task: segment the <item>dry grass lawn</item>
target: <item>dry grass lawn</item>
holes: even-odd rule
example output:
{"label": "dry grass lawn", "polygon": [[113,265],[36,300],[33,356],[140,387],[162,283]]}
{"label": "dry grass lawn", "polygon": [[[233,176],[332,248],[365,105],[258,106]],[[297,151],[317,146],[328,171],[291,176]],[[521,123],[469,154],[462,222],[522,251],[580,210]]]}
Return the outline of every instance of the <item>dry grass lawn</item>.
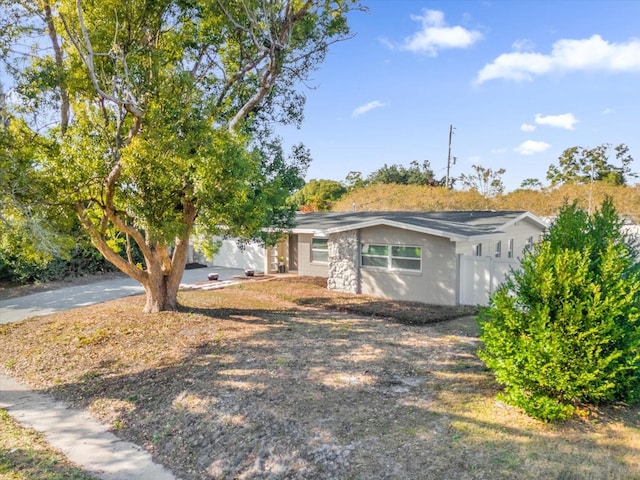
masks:
{"label": "dry grass lawn", "polygon": [[143,299],[136,296],[0,328],[0,369],[42,391],[87,409],[122,437],[143,446],[182,479],[629,479],[640,479],[640,407],[613,406],[593,412],[581,419],[557,425],[542,424],[495,400],[498,387],[475,353],[479,345],[475,320],[465,309],[431,307],[328,292],[314,281],[295,277],[289,280],[251,281],[224,290],[181,292],[182,312],[140,315]]}
{"label": "dry grass lawn", "polygon": [[68,462],[62,454],[48,446],[41,435],[32,430],[23,428],[14,421],[4,410],[0,410],[0,480],[90,480],[94,478]]}

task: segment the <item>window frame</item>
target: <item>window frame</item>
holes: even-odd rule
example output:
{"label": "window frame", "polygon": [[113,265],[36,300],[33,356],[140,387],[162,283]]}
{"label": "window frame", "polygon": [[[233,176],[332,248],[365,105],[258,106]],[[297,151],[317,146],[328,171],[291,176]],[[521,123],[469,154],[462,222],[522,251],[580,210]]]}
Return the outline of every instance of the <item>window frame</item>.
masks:
{"label": "window frame", "polygon": [[[392,272],[415,273],[422,273],[423,260],[422,257],[423,247],[419,245],[388,244],[372,243],[366,243],[361,245],[360,258],[360,262],[361,268]],[[385,259],[385,265],[375,265],[367,264],[364,258],[377,259]],[[418,268],[408,268],[396,265],[401,262],[417,263]],[[416,249],[417,256],[402,255],[402,249]],[[370,253],[366,250],[371,247],[378,249],[384,249],[387,254],[374,253]]]}
{"label": "window frame", "polygon": [[[329,252],[328,243],[329,239],[320,237],[314,237],[311,239],[310,250],[310,263],[329,264]],[[319,248],[313,244],[319,242],[323,242],[324,248]],[[322,259],[316,259],[314,253],[323,257]],[[326,257],[326,259],[323,258]]]}
{"label": "window frame", "polygon": [[534,243],[534,236],[529,236],[527,239],[527,241],[525,247],[525,251],[529,251],[532,250]]}
{"label": "window frame", "polygon": [[502,256],[502,241],[500,240],[498,240],[495,245],[495,257],[497,258],[501,258]]}
{"label": "window frame", "polygon": [[[389,269],[389,245],[383,244],[375,244],[371,243],[369,244],[364,244],[361,246],[360,257],[360,263],[362,267],[367,268]],[[366,264],[364,260],[366,258],[376,260],[385,259],[386,266],[380,265],[370,264]],[[376,253],[371,253],[367,250],[365,254],[365,251],[372,247],[375,249],[381,249],[385,250],[386,254]]]}

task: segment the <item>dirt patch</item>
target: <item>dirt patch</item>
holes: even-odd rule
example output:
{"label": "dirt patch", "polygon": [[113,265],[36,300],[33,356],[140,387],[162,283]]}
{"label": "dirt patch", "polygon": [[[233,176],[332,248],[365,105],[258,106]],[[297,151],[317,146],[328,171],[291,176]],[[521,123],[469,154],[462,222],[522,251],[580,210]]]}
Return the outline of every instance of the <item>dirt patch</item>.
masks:
{"label": "dirt patch", "polygon": [[331,293],[310,279],[293,278],[249,283],[210,292],[189,291],[180,293],[181,312],[141,315],[144,298],[134,297],[1,327],[0,332],[0,368],[39,389],[87,410],[111,426],[117,435],[143,446],[183,480],[222,479],[374,479],[640,478],[639,409],[606,410],[594,421],[551,426],[541,424],[494,400],[498,387],[477,357],[477,327],[473,317],[452,318],[456,313],[417,304],[397,306],[397,312],[411,311],[411,317],[423,319],[421,326],[393,317],[392,301],[383,312],[380,303],[364,315],[355,315],[380,299]]}
{"label": "dirt patch", "polygon": [[[466,316],[475,316],[478,312],[477,307],[464,305],[458,306],[433,305],[416,302],[397,301],[363,295],[344,294],[326,290],[327,283],[325,278],[301,276],[284,278],[274,277],[275,285],[265,284],[256,288],[301,306],[330,310],[374,318],[380,318],[410,325],[427,325]],[[285,282],[286,286],[278,285]]]}

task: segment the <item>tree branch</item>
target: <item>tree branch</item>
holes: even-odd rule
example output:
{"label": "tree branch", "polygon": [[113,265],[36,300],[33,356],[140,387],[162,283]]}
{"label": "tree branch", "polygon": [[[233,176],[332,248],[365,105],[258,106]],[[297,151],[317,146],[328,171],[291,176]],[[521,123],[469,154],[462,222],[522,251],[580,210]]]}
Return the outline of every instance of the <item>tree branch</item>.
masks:
{"label": "tree branch", "polygon": [[43,0],[44,17],[47,27],[48,34],[54,51],[54,55],[57,71],[58,83],[61,101],[60,110],[60,121],[61,133],[64,135],[68,127],[69,120],[70,104],[69,94],[67,88],[66,82],[64,78],[64,60],[53,19],[51,5],[49,0]]}
{"label": "tree branch", "polygon": [[81,58],[87,67],[90,79],[98,95],[118,105],[122,105],[130,113],[136,117],[141,117],[143,113],[141,108],[137,105],[137,101],[130,90],[127,93],[127,99],[122,99],[108,93],[102,89],[99,82],[95,71],[94,56],[93,48],[84,19],[82,11],[81,0],[76,0],[76,9],[84,45],[84,52],[78,41],[72,33],[64,17],[62,16],[63,23],[71,41],[78,52]]}
{"label": "tree branch", "polygon": [[102,234],[96,228],[86,214],[85,206],[79,202],[76,206],[76,212],[80,222],[88,233],[94,245],[106,259],[120,270],[137,281],[143,284],[147,281],[147,274],[131,263],[121,257],[111,249]]}

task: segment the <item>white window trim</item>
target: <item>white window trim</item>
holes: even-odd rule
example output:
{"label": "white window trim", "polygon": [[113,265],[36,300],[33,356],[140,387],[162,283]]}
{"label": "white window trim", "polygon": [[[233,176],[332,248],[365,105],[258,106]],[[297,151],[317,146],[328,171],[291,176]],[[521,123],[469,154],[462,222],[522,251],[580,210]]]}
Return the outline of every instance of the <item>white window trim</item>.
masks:
{"label": "white window trim", "polygon": [[534,244],[534,238],[533,236],[529,236],[526,243],[525,250],[527,251],[532,249]]}
{"label": "white window trim", "polygon": [[[328,238],[321,238],[317,237],[311,239],[310,250],[310,262],[314,264],[328,264]],[[318,241],[318,240],[327,242],[327,249],[322,249],[314,248],[314,241]],[[326,252],[327,260],[320,260],[314,259],[314,252]]]}
{"label": "white window trim", "polygon": [[[387,248],[387,256],[379,255],[364,254],[362,248],[360,252],[360,260],[361,268],[371,270],[394,272],[413,273],[415,274],[422,273],[423,265],[422,253],[423,247],[419,245],[384,244],[378,243],[369,243],[362,245],[382,246]],[[407,248],[420,248],[420,257],[410,257],[394,256],[392,252],[394,247]],[[420,265],[420,269],[396,268],[392,267],[392,259],[397,259],[414,260],[418,261]],[[379,266],[368,266],[363,264],[362,259],[363,255],[374,258],[387,258],[387,267]]]}

